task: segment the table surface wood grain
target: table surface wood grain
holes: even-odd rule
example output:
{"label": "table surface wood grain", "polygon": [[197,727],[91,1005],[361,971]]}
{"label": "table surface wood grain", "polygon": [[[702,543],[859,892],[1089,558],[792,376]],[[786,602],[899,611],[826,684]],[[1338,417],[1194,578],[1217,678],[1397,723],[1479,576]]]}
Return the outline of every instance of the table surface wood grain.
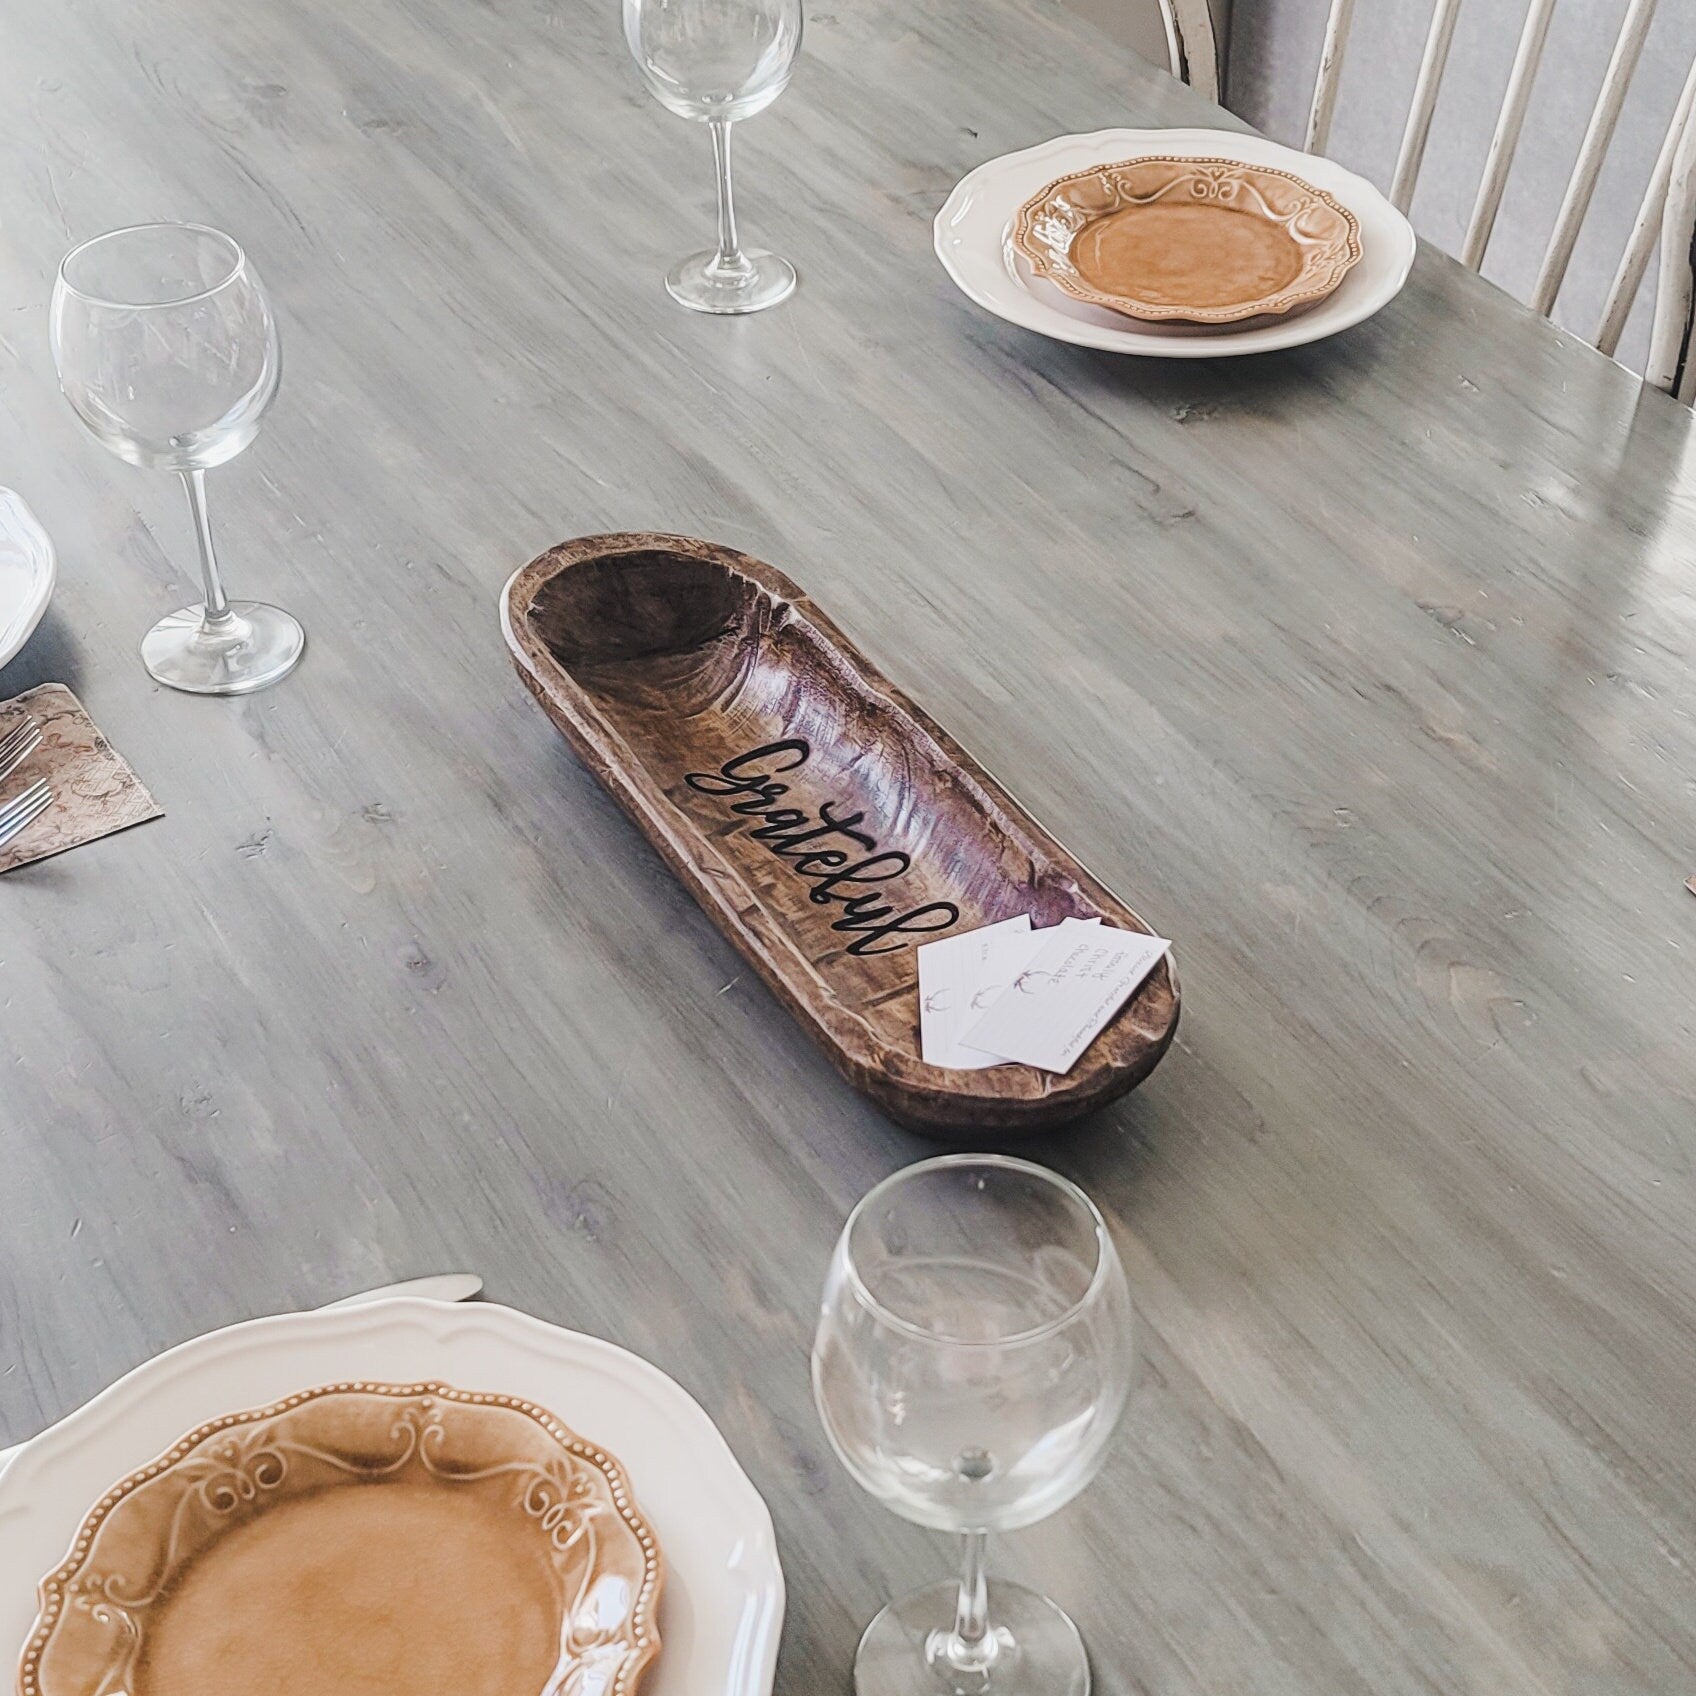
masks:
{"label": "table surface wood grain", "polygon": [[[1041,0],[817,8],[795,84],[739,146],[746,231],[799,263],[798,295],[756,321],[707,321],[673,307],[659,276],[712,225],[706,139],[641,93],[608,4],[425,0],[13,0],[0,67],[0,468],[57,538],[63,578],[48,619],[2,685],[69,682],[167,810],[165,818],[0,881],[0,1437],[23,1437],[163,1346],[220,1324],[433,1269],[478,1269],[494,1297],[642,1351],[700,1396],[773,1506],[791,1585],[779,1690],[846,1690],[856,1631],[885,1597],[945,1571],[948,1551],[856,1491],[826,1452],[804,1366],[818,1284],[844,1212],[880,1175],[928,1150],[842,1085],[587,776],[511,674],[495,611],[508,572],[566,535],[653,527],[720,539],[782,567],[1179,950],[1186,1008],[1176,1047],[1142,1091],[1039,1152],[1088,1186],[1112,1217],[1139,1303],[1141,1371],[1121,1444],[1089,1494],[994,1557],[1074,1610],[1109,1695],[1666,1696],[1696,1681],[1696,851],[1696,481],[1689,414],[1434,253],[1381,317],[1328,344],[1257,360],[1163,366],[1050,344],[979,314],[931,257],[930,220],[952,182],[983,158],[1069,130],[1205,120],[1202,103]],[[286,347],[283,394],[254,448],[210,481],[232,589],[285,602],[311,631],[303,669],[268,694],[218,703],[153,688],[134,653],[148,622],[193,595],[192,540],[176,484],[102,454],[54,393],[44,309],[62,249],[110,225],[174,215],[239,232],[277,296]]]}

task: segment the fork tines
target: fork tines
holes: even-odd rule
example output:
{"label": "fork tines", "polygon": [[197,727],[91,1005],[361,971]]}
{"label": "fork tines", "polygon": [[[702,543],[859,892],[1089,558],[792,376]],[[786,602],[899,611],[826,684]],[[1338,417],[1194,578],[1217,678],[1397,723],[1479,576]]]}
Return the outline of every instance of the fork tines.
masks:
{"label": "fork tines", "polygon": [[0,780],[7,778],[42,741],[42,733],[39,722],[32,717],[27,717],[0,740]]}
{"label": "fork tines", "polygon": [[54,795],[45,779],[37,779],[17,796],[0,808],[0,847],[8,844],[53,803]]}

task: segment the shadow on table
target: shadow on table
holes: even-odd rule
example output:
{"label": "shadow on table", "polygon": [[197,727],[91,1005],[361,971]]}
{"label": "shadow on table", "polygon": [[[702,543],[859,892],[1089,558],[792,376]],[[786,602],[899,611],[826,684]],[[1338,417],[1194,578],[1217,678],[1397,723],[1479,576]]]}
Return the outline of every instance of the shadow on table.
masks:
{"label": "shadow on table", "polygon": [[970,1137],[940,1141],[914,1133],[910,1158],[917,1160],[954,1152],[999,1153],[1045,1165],[1075,1180],[1111,1211],[1120,1208],[1136,1188],[1143,1168],[1162,1153],[1169,1137],[1180,1135],[1177,1115],[1154,1082],[1179,1056],[1170,1054],[1150,1080],[1133,1092],[1070,1124],[1036,1133],[983,1133]]}
{"label": "shadow on table", "polygon": [[0,671],[0,700],[10,700],[43,683],[60,682],[79,694],[84,670],[81,646],[57,608],[50,604],[36,630],[19,654]]}

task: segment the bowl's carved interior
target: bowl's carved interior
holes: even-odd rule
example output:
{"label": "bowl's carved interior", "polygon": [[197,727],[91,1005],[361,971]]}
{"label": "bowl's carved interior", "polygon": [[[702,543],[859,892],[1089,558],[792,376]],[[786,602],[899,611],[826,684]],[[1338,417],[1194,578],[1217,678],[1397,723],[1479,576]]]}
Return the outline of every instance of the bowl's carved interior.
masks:
{"label": "bowl's carved interior", "polygon": [[997,805],[906,709],[868,681],[791,601],[711,559],[656,550],[582,560],[545,581],[529,614],[534,632],[644,768],[658,775],[668,802],[696,826],[784,921],[814,972],[892,1048],[914,1047],[916,948],[925,941],[1028,911],[1039,927],[1096,913],[1069,873]]}

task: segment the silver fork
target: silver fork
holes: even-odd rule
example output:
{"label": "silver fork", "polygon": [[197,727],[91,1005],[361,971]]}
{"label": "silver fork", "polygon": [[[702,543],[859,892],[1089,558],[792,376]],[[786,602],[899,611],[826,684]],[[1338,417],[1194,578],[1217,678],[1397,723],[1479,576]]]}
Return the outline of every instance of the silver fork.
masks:
{"label": "silver fork", "polygon": [[40,725],[32,716],[25,719],[3,738],[0,738],[0,782],[10,776],[35,749],[41,743],[42,733]]}
{"label": "silver fork", "polygon": [[45,779],[37,779],[11,801],[0,807],[0,847],[7,845],[52,804],[54,795]]}

